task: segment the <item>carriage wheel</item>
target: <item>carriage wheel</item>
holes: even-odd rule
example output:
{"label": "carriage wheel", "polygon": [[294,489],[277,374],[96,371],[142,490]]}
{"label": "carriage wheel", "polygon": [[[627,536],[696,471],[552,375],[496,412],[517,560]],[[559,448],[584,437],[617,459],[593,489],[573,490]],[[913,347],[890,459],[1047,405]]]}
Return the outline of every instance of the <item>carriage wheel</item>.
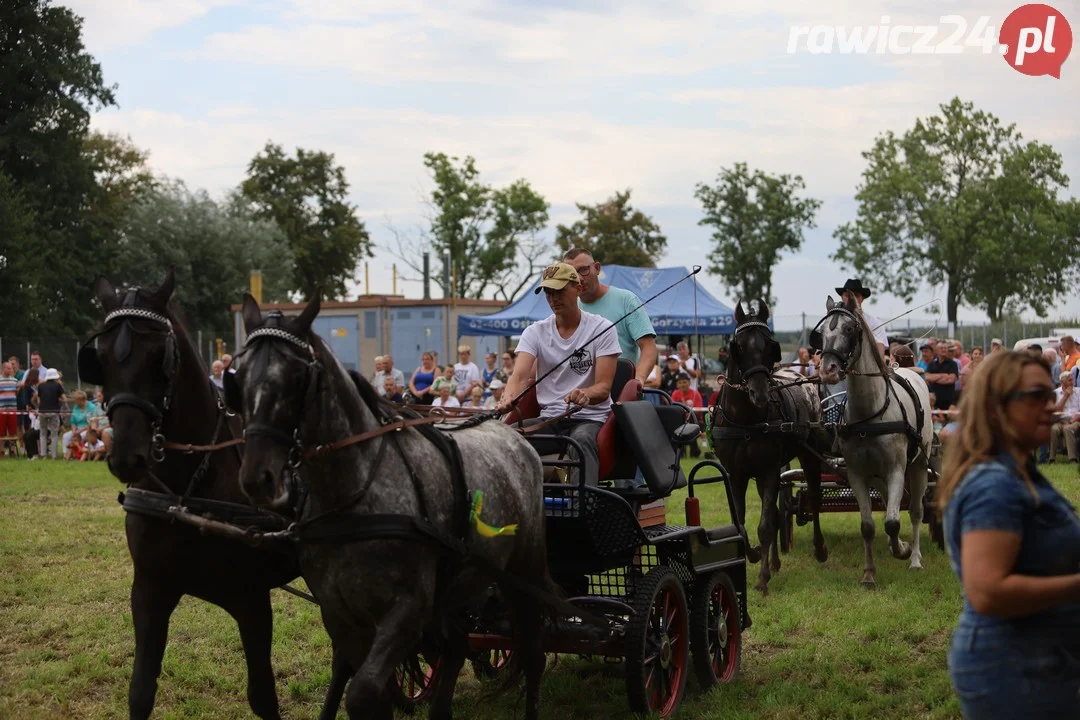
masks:
{"label": "carriage wheel", "polygon": [[693,664],[701,689],[706,690],[719,683],[730,683],[738,677],[741,661],[741,616],[739,603],[733,583],[726,573],[718,571],[697,582],[691,596],[691,644]]}
{"label": "carriage wheel", "polygon": [[689,621],[686,595],[681,582],[673,570],[664,566],[658,566],[647,573],[637,588],[632,603],[634,613],[629,622],[626,634],[626,676],[628,697],[631,711],[643,714],[658,713],[661,718],[673,717],[681,701],[687,676],[689,655]]}
{"label": "carriage wheel", "polygon": [[397,691],[394,695],[395,706],[407,714],[413,714],[417,708],[429,700],[434,691],[436,678],[440,665],[440,658],[436,656],[429,660],[423,652],[418,652],[413,656],[409,657],[395,669],[392,682],[394,687]]}
{"label": "carriage wheel", "polygon": [[513,655],[513,650],[493,650],[481,652],[472,659],[471,663],[474,673],[478,679],[492,679],[498,676],[509,665]]}

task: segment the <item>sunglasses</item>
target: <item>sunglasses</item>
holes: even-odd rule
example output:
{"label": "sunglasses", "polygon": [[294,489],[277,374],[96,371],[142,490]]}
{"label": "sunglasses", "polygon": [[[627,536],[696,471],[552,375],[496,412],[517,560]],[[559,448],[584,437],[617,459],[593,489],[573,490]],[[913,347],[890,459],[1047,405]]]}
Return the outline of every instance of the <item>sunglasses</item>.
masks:
{"label": "sunglasses", "polygon": [[1046,404],[1056,399],[1056,392],[1051,388],[1045,387],[1012,392],[1008,397],[1008,401],[1024,400]]}

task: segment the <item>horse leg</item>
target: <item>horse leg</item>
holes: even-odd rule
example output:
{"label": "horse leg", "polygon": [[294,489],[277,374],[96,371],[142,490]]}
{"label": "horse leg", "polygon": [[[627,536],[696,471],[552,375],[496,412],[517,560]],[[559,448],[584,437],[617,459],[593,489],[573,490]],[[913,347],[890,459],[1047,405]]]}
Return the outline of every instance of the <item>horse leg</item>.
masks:
{"label": "horse leg", "polygon": [[[749,474],[741,473],[732,473],[731,477],[734,483],[733,496],[736,507],[736,511],[744,529],[746,528],[748,521],[746,515],[746,494],[750,479]],[[759,562],[762,558],[762,551],[761,546],[751,547],[749,537],[745,535],[747,549],[746,554],[747,560],[753,563]]]}
{"label": "horse leg", "polygon": [[821,483],[821,461],[808,453],[806,457],[800,457],[800,463],[804,469],[808,487],[813,515],[814,556],[819,563],[824,563],[828,558],[828,551],[820,523],[820,512],[822,492]]}
{"label": "horse leg", "polygon": [[777,515],[777,495],[779,484],[779,473],[770,470],[758,478],[758,491],[761,498],[761,513],[759,522],[758,533],[759,540],[762,544],[762,555],[763,559],[759,573],[759,580],[755,588],[767,596],[768,583],[771,578],[770,564],[767,560],[771,547],[775,547],[775,543],[778,530]]}
{"label": "horse leg", "polygon": [[895,466],[889,476],[887,484],[886,514],[884,523],[891,551],[894,557],[900,559],[906,559],[911,555],[912,549],[910,545],[899,537],[900,527],[899,513],[905,482],[905,467],[896,468]]}
{"label": "horse leg", "polygon": [[[375,624],[372,642],[361,665],[348,685],[345,695],[345,707],[350,719],[393,720],[393,705],[388,686],[392,673],[419,645],[421,638],[420,608],[414,598],[403,597],[399,602],[391,607]],[[335,646],[351,638],[346,637],[335,638]]]}
{"label": "horse leg", "polygon": [[452,701],[457,681],[466,659],[468,648],[468,634],[461,624],[462,617],[449,617],[445,623],[445,629],[440,647],[439,667],[435,677],[435,685],[429,708],[429,720],[450,720],[452,716]]}
{"label": "horse leg", "polygon": [[921,465],[917,462],[910,466],[908,472],[910,496],[909,516],[912,524],[912,536],[910,569],[922,569],[920,543],[920,530],[924,512],[923,501],[928,481],[928,471],[926,465]]}
{"label": "horse leg", "polygon": [[860,530],[864,543],[865,558],[864,563],[864,573],[861,583],[865,589],[876,589],[876,569],[874,563],[872,545],[875,534],[875,528],[872,510],[872,504],[868,486],[860,479],[856,481],[849,469],[849,484],[856,498],[859,507],[861,520]]}
{"label": "horse leg", "polygon": [[349,678],[353,671],[344,654],[336,646],[333,651],[332,668],[332,675],[320,715],[318,720],[335,720]]}
{"label": "horse leg", "polygon": [[244,596],[220,604],[237,622],[246,659],[248,673],[247,698],[250,706],[257,717],[272,720],[280,718],[279,709],[271,660],[271,650],[273,618],[269,592],[265,591]]}
{"label": "horse leg", "polygon": [[157,687],[157,679],[161,671],[162,660],[167,642],[169,621],[182,595],[178,591],[153,587],[145,575],[136,574],[132,587],[131,600],[132,615],[135,634],[135,651],[134,666],[129,691],[129,716],[134,720],[143,720],[149,717],[153,709]]}

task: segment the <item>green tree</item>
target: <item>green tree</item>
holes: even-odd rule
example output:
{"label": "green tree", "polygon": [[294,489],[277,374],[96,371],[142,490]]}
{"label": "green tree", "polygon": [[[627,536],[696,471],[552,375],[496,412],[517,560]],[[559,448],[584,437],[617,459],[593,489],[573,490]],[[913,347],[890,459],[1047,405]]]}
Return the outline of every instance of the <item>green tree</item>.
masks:
{"label": "green tree", "polygon": [[21,197],[18,215],[33,228],[19,236],[0,234],[0,257],[37,258],[36,262],[19,263],[18,286],[27,303],[19,314],[3,313],[2,328],[7,332],[32,332],[38,335],[82,332],[94,322],[96,311],[85,298],[92,297],[92,280],[104,269],[111,237],[95,223],[86,222],[95,190],[94,173],[83,151],[91,110],[115,104],[114,89],[105,85],[99,64],[85,51],[81,36],[82,20],[65,7],[57,7],[47,0],[0,3],[0,172]]}
{"label": "green tree", "polygon": [[288,240],[293,256],[292,290],[308,296],[318,285],[327,299],[342,298],[347,294],[346,284],[353,277],[361,259],[373,256],[371,240],[363,222],[355,215],[355,207],[347,202],[349,188],[343,167],[335,165],[333,154],[298,148],[295,157],[288,157],[280,146],[268,142],[264,149],[249,163],[247,179],[239,186],[243,197],[252,204],[255,217],[272,220]]}
{"label": "green tree", "polygon": [[175,297],[193,328],[217,332],[229,332],[233,326],[229,307],[248,289],[250,270],[259,269],[263,275],[263,301],[268,302],[288,301],[293,282],[292,255],[287,238],[271,220],[254,218],[245,200],[235,195],[218,204],[205,191],[191,192],[179,181],[165,182],[133,205],[125,219],[121,243],[111,279],[118,285],[141,285],[157,283],[170,265],[176,267],[177,285]]}
{"label": "green tree", "polygon": [[461,158],[430,152],[424,155],[424,164],[431,174],[434,185],[428,204],[431,211],[428,229],[421,232],[419,240],[409,238],[396,231],[398,246],[396,255],[417,272],[423,271],[420,260],[424,252],[431,251],[437,263],[450,256],[450,280],[437,274],[433,277],[445,296],[481,298],[490,290],[509,301],[528,284],[542,251],[537,250],[539,232],[547,225],[549,204],[522,178],[504,188],[495,189],[481,182],[474,157]]}
{"label": "green tree", "polygon": [[822,203],[818,200],[796,197],[805,187],[802,177],[787,175],[772,176],[759,170],[751,171],[745,163],[736,163],[731,169],[723,168],[712,186],[700,182],[696,187],[695,196],[702,204],[704,216],[698,224],[712,226],[714,247],[709,256],[710,264],[709,271],[719,276],[726,286],[743,298],[761,298],[771,305],[776,305],[772,294],[772,272],[783,251],[797,251],[802,245],[805,229],[816,227],[814,218]]}
{"label": "green tree", "polygon": [[947,319],[954,323],[962,301],[985,308],[994,321],[1010,303],[1022,298],[1044,307],[1069,289],[1058,273],[1071,273],[1077,262],[1074,248],[1077,235],[1075,202],[1059,201],[1056,193],[1068,187],[1068,179],[1061,171],[1061,157],[1048,146],[1024,141],[1014,125],[1004,126],[998,118],[954,97],[937,116],[919,120],[901,138],[890,132],[878,137],[870,150],[862,154],[868,163],[856,196],[859,204],[857,219],[838,228],[835,235],[841,245],[833,257],[909,302],[923,283],[945,284]]}
{"label": "green tree", "polygon": [[568,227],[563,225],[557,227],[555,243],[563,253],[573,247],[580,247],[588,250],[597,261],[607,264],[616,264],[639,267],[653,267],[666,248],[667,240],[656,223],[648,216],[630,205],[631,190],[627,189],[596,205],[576,204],[583,217]]}

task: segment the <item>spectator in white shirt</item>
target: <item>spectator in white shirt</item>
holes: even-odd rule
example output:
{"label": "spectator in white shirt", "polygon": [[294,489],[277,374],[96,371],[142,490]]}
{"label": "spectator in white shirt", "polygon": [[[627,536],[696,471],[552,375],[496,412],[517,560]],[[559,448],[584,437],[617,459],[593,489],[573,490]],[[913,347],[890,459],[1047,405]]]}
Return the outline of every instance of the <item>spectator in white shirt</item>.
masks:
{"label": "spectator in white shirt", "polygon": [[453,366],[456,385],[456,394],[459,402],[471,395],[472,389],[477,386],[483,387],[480,370],[471,360],[471,347],[462,344],[458,349],[460,361]]}
{"label": "spectator in white shirt", "polygon": [[212,363],[212,372],[209,378],[213,385],[221,391],[223,388],[223,379],[224,365],[221,360],[217,360]]}
{"label": "spectator in white shirt", "polygon": [[448,383],[441,386],[439,396],[432,401],[432,407],[438,407],[446,409],[460,407],[460,403],[456,397],[451,393],[452,386]]}

